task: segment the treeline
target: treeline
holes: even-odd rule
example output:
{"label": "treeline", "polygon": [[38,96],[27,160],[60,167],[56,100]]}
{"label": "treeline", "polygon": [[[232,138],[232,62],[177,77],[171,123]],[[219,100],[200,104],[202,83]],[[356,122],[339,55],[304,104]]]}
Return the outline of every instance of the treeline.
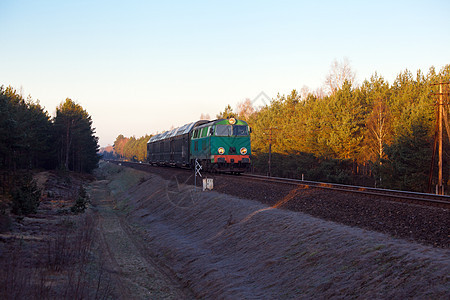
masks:
{"label": "treeline", "polygon": [[[330,73],[327,77],[325,88],[312,92],[304,88],[300,91],[294,90],[288,95],[279,95],[261,108],[254,108],[252,101],[248,99],[239,104],[235,113],[229,104],[224,111],[218,114],[217,118],[237,117],[247,121],[252,129],[252,164],[255,172],[267,174],[269,170],[268,160],[270,143],[272,152],[271,163],[271,175],[350,184],[362,184],[379,187],[426,192],[436,184],[437,170],[437,159],[434,159],[437,120],[436,111],[439,87],[435,83],[450,81],[450,65],[445,66],[438,73],[433,66],[425,75],[420,69],[414,74],[407,70],[399,74],[391,85],[381,76],[376,74],[356,87],[354,83],[354,75],[348,65],[335,62]],[[114,149],[116,155],[129,160],[144,161],[146,156],[146,144],[150,136],[138,138],[127,138],[121,135],[115,140]],[[449,138],[444,138],[444,185],[449,181],[450,150]],[[446,102],[444,115],[448,114],[448,102]]]}
{"label": "treeline", "polygon": [[30,96],[26,100],[11,87],[5,88],[1,85],[0,90],[0,170],[6,172],[24,169],[33,169],[38,168],[49,169],[60,168],[80,172],[90,172],[96,167],[99,160],[98,152],[98,138],[94,136],[94,131],[91,118],[81,106],[68,98],[57,107],[55,117],[51,118],[38,101],[33,101]]}
{"label": "treeline", "polygon": [[135,136],[129,137],[124,137],[121,133],[116,139],[113,146],[114,153],[108,153],[107,156],[109,157],[114,156],[115,158],[128,160],[131,161],[146,161],[147,153],[147,143],[151,137],[151,135],[146,135],[139,138],[133,137]]}
{"label": "treeline", "polygon": [[[249,99],[239,105],[236,113],[232,112],[229,106],[217,117],[234,115],[247,120],[252,128],[252,148],[255,172],[268,173],[268,164],[269,140],[272,148],[272,175],[295,177],[300,178],[304,173],[305,179],[324,180],[347,183],[370,179],[373,186],[421,191],[427,191],[433,155],[436,124],[436,101],[438,97],[434,95],[440,88],[433,84],[450,81],[450,64],[438,72],[432,67],[426,75],[419,70],[414,76],[410,71],[401,72],[391,85],[383,77],[376,74],[358,86],[352,86],[351,77],[341,76],[342,82],[330,81],[328,96],[320,92],[299,94],[295,89],[288,95],[279,95],[268,104],[257,111],[252,106]],[[445,153],[444,162],[445,183],[449,176],[449,146],[447,138],[444,144]],[[448,113],[447,105],[444,112]]]}
{"label": "treeline", "polygon": [[68,98],[56,108],[56,116],[52,119],[38,101],[34,101],[29,97],[25,99],[11,87],[5,88],[1,85],[0,90],[0,197],[0,215],[4,214],[10,199],[12,212],[18,214],[27,214],[35,212],[39,204],[40,192],[31,175],[31,169],[58,169],[89,173],[97,167],[100,156],[98,154],[98,138],[94,135],[95,131],[92,127],[92,120],[88,113],[78,104]]}

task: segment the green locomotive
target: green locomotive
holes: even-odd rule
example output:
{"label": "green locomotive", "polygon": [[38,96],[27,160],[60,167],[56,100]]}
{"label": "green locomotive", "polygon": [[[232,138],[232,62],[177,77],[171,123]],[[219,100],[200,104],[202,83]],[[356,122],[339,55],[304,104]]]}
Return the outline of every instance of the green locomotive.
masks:
{"label": "green locomotive", "polygon": [[211,121],[202,120],[190,123],[175,129],[153,136],[149,141],[147,145],[147,161],[151,164],[176,166],[181,167],[193,167],[196,159],[202,166],[204,170],[215,172],[220,172],[241,173],[247,171],[250,166],[251,145],[250,144],[250,129],[248,125],[245,121],[230,118]]}

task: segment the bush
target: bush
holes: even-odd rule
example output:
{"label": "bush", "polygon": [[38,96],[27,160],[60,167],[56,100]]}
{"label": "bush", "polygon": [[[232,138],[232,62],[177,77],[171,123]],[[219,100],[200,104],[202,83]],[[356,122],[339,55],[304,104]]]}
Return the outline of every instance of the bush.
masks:
{"label": "bush", "polygon": [[405,190],[420,192],[427,192],[429,174],[433,149],[433,144],[428,135],[428,128],[420,123],[412,125],[412,133],[399,136],[393,143],[385,148],[387,159],[377,166],[376,173],[381,180],[381,186],[385,188]]}
{"label": "bush", "polygon": [[71,207],[71,211],[74,213],[80,213],[84,212],[87,207],[87,205],[89,202],[89,198],[84,187],[82,186],[80,186],[78,193],[78,197],[74,205],[74,206]]}
{"label": "bush", "polygon": [[[332,183],[353,184],[354,178],[352,173],[353,169],[353,161],[347,160],[330,159],[318,158],[309,153],[296,152],[287,154],[272,153],[272,159],[271,174],[272,176],[301,179],[304,174],[305,180],[329,182]],[[255,171],[263,174],[268,172],[268,153],[262,153],[253,156],[253,165]]]}
{"label": "bush", "polygon": [[26,215],[36,213],[40,201],[41,191],[38,187],[36,181],[32,177],[30,173],[27,173],[19,179],[16,186],[11,193],[12,197],[12,213],[19,215]]}
{"label": "bush", "polygon": [[351,173],[352,165],[352,161],[347,161],[331,159],[327,159],[320,162],[316,168],[311,168],[306,174],[307,180],[317,181],[321,181],[333,183],[348,184],[352,184],[352,171]]}

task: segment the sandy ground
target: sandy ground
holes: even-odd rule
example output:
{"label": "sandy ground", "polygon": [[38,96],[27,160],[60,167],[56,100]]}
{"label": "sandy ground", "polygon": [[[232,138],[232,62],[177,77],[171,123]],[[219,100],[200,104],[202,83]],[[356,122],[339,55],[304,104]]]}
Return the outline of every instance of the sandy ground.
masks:
{"label": "sandy ground", "polygon": [[166,270],[162,266],[157,264],[147,252],[146,245],[143,243],[138,234],[134,234],[123,213],[117,210],[116,203],[111,195],[107,186],[109,181],[104,180],[94,182],[91,186],[90,190],[93,207],[95,215],[98,220],[97,232],[98,236],[97,245],[97,249],[105,259],[115,292],[115,296],[119,299],[182,299],[191,296],[188,290],[184,291],[179,282],[172,279],[171,274],[165,274]]}
{"label": "sandy ground", "polygon": [[118,298],[187,299],[191,298],[220,299],[244,299],[379,298],[449,299],[450,295],[449,281],[450,267],[450,251],[395,239],[389,236],[318,219],[301,213],[267,207],[259,202],[236,198],[214,192],[201,192],[177,182],[176,178],[166,181],[155,175],[106,163],[102,163],[97,175],[100,180],[93,183],[90,190],[99,224],[98,250],[106,256]]}

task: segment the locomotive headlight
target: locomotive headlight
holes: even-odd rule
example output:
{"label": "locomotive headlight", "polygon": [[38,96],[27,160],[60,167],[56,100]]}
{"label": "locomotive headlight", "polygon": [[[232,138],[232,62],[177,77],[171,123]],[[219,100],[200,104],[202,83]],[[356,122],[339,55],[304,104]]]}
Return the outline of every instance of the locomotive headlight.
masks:
{"label": "locomotive headlight", "polygon": [[225,153],[225,149],[223,147],[219,147],[218,149],[218,153],[222,155],[223,154]]}
{"label": "locomotive headlight", "polygon": [[236,123],[236,119],[235,118],[231,118],[227,121],[229,121],[229,124],[234,125]]}
{"label": "locomotive headlight", "polygon": [[247,148],[243,147],[240,149],[240,153],[243,155],[245,155],[247,152]]}

